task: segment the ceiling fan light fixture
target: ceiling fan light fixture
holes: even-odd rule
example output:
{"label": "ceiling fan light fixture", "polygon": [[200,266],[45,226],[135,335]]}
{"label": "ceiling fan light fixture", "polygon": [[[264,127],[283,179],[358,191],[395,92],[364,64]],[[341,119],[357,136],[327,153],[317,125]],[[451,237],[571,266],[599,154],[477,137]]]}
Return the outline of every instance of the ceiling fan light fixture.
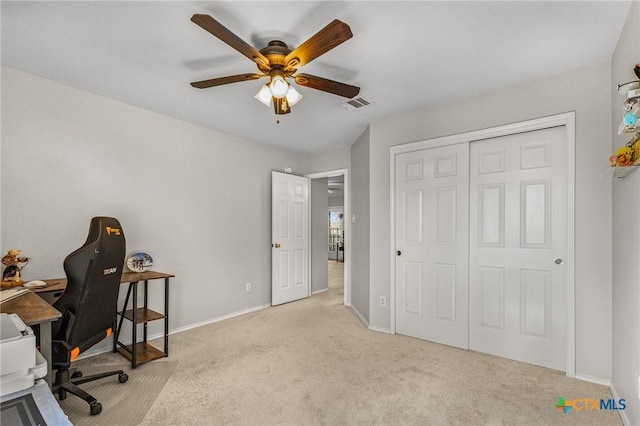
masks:
{"label": "ceiling fan light fixture", "polygon": [[271,106],[272,94],[270,89],[268,85],[266,83],[254,97],[266,106],[269,107]]}
{"label": "ceiling fan light fixture", "polygon": [[297,104],[303,96],[290,86],[289,77],[293,78],[297,85],[303,86],[350,99],[358,95],[361,88],[316,76],[305,74],[296,74],[298,69],[353,37],[350,27],[342,21],[335,19],[291,51],[283,41],[271,40],[264,49],[258,50],[244,41],[211,16],[203,14],[194,14],[190,20],[258,65],[259,73],[239,74],[193,82],[190,84],[195,88],[201,89],[269,77],[269,81],[254,97],[268,107],[273,106],[277,115],[290,113],[293,105]]}
{"label": "ceiling fan light fixture", "polygon": [[289,88],[286,95],[286,98],[290,107],[294,106],[295,105],[302,99],[303,95],[298,92],[293,86],[289,86]]}
{"label": "ceiling fan light fixture", "polygon": [[289,87],[290,87],[287,81],[285,80],[283,71],[279,69],[271,70],[270,77],[271,77],[269,85],[272,95],[276,98],[284,98],[287,94]]}

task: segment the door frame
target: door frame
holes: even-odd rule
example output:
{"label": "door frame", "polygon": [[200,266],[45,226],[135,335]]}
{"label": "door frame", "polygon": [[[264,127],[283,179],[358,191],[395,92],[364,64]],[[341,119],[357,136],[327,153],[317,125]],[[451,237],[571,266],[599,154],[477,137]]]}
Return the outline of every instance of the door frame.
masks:
{"label": "door frame", "polygon": [[[350,281],[351,261],[351,221],[348,219],[351,217],[350,208],[350,189],[349,170],[345,168],[322,172],[307,174],[303,175],[311,180],[321,178],[325,178],[343,175],[344,177],[344,191],[343,214],[345,219],[343,223],[346,243],[343,251],[344,260],[344,274],[343,278],[344,286],[344,298],[343,303],[347,306],[351,306],[351,285]],[[314,207],[311,206],[310,211]]]}
{"label": "door frame", "polygon": [[390,146],[390,245],[391,249],[389,253],[390,265],[390,295],[389,299],[390,330],[391,334],[396,334],[396,255],[396,233],[395,226],[396,222],[395,211],[396,206],[395,193],[395,178],[396,174],[395,165],[396,155],[409,152],[462,143],[469,143],[474,141],[561,126],[565,126],[565,137],[567,152],[567,211],[568,217],[567,248],[568,252],[566,265],[567,275],[567,293],[566,356],[565,372],[568,377],[575,377],[575,241],[575,111],[484,129],[397,145]]}

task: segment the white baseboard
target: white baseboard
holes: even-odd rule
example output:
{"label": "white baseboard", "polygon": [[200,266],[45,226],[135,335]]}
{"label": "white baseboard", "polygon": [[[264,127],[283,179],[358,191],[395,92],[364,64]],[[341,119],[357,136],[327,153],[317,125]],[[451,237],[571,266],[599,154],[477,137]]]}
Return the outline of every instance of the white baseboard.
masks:
{"label": "white baseboard", "polygon": [[[169,333],[169,335],[184,331],[221,321],[243,315],[270,307],[271,307],[271,304],[265,304],[232,313],[208,320],[197,323],[191,324],[186,326],[171,330]],[[150,337],[149,340],[162,337],[164,335],[161,333],[156,336]]]}
{"label": "white baseboard", "polygon": [[315,295],[320,293],[327,292],[328,290],[328,288],[323,289],[319,290],[318,290],[314,292],[311,293],[311,295]]}
{"label": "white baseboard", "polygon": [[389,334],[393,334],[390,329],[373,326],[369,326],[369,329],[373,331],[385,333]]}
{"label": "white baseboard", "polygon": [[582,375],[576,374],[575,377],[576,379],[588,382],[605,386],[610,387],[611,383],[610,380],[587,375]]}
{"label": "white baseboard", "polygon": [[[625,410],[621,411],[618,411],[622,420],[624,425],[627,426],[631,426],[631,422]],[[611,391],[614,400],[619,400],[620,398],[613,384],[612,383],[609,387]]]}
{"label": "white baseboard", "polygon": [[350,304],[345,304],[345,306],[350,307],[353,312],[367,328],[373,331],[381,332],[389,334],[393,334],[389,329],[381,328],[382,327],[371,326],[368,322],[354,306]]}
{"label": "white baseboard", "polygon": [[[264,305],[261,305],[222,316],[208,320],[192,324],[182,327],[170,330],[169,335],[189,330],[195,328],[232,318],[254,312],[271,306],[269,303]],[[77,358],[78,360],[91,357],[97,355],[108,352],[112,352],[112,341],[108,339],[108,346],[98,344],[81,355]],[[148,336],[148,341],[163,338],[164,334],[161,332]],[[131,342],[127,340],[120,340],[125,344],[130,344]]]}
{"label": "white baseboard", "polygon": [[367,321],[361,314],[353,305],[349,304],[344,306],[348,306],[361,322],[365,325],[365,327],[369,328],[369,324]]}

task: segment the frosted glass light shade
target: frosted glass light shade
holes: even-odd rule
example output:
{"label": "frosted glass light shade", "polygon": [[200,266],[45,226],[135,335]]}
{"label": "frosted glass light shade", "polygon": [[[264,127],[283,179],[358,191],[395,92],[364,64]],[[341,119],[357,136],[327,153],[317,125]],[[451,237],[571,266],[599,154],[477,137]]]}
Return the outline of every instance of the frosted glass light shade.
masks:
{"label": "frosted glass light shade", "polygon": [[289,88],[286,95],[287,100],[290,107],[294,106],[296,104],[302,99],[303,95],[296,91],[293,87],[294,86],[289,86]]}
{"label": "frosted glass light shade", "polygon": [[268,85],[265,84],[261,89],[255,96],[256,99],[268,107],[270,107],[271,106],[272,94],[270,89]]}
{"label": "frosted glass light shade", "polygon": [[274,75],[271,80],[270,85],[271,94],[277,98],[281,98],[285,97],[289,89],[289,85],[283,77],[279,75]]}

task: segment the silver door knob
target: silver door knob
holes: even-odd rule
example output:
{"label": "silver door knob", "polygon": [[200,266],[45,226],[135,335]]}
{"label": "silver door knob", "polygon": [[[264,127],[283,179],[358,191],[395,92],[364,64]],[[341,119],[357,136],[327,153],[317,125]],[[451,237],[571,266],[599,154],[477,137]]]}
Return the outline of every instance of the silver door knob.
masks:
{"label": "silver door knob", "polygon": [[559,258],[556,258],[554,261],[555,264],[558,265],[562,265],[564,263],[563,259]]}

